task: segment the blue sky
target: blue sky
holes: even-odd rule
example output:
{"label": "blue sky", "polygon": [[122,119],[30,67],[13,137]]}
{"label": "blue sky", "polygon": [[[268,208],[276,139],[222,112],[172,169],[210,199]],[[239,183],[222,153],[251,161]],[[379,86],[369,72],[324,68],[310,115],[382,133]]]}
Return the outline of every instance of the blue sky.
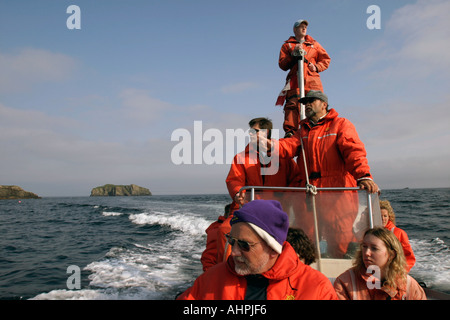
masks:
{"label": "blue sky", "polygon": [[[277,65],[280,46],[292,33],[292,24],[299,19],[309,20],[308,34],[321,43],[331,57],[331,67],[320,75],[331,106],[354,123],[366,147],[373,176],[382,189],[410,187],[450,187],[449,79],[450,63],[450,2],[445,0],[391,1],[330,0],[326,1],[216,1],[60,0],[18,1],[0,0],[0,168],[0,184],[14,184],[44,196],[87,196],[93,187],[108,183],[123,184],[134,183],[148,188],[155,194],[210,193],[226,193],[225,179],[230,164],[174,165],[170,152],[178,142],[171,141],[171,134],[180,127],[193,132],[194,121],[201,121],[204,129],[215,128],[223,132],[227,129],[247,128],[248,120],[266,115],[274,121],[275,128],[281,129],[282,109],[273,105],[287,75]],[[70,30],[66,27],[67,7],[73,4],[81,9],[81,30]],[[381,30],[367,29],[367,9],[373,3],[381,9]]]}

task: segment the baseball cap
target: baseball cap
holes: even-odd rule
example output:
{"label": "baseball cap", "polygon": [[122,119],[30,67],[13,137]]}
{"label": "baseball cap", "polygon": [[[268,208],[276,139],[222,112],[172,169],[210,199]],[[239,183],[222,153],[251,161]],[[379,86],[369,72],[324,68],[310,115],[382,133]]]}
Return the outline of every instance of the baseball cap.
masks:
{"label": "baseball cap", "polygon": [[294,23],[294,28],[295,28],[299,27],[301,23],[305,23],[308,27],[308,22],[305,20],[299,20]]}

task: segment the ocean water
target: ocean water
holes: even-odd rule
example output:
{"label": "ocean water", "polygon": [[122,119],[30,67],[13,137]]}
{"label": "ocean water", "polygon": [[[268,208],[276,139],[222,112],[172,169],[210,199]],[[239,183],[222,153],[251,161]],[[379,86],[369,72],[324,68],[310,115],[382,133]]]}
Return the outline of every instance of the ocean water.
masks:
{"label": "ocean water", "polygon": [[[205,229],[223,213],[224,206],[229,202],[229,195],[179,195],[173,196],[130,197],[74,197],[0,201],[0,299],[104,299],[108,300],[147,299],[170,300],[189,286],[202,271],[200,256],[205,247],[206,239]],[[401,190],[384,190],[381,198],[385,198],[391,201],[397,216],[397,225],[408,233],[417,261],[410,274],[431,288],[450,293],[450,189],[405,189]],[[74,270],[79,270],[79,284],[74,279]]]}

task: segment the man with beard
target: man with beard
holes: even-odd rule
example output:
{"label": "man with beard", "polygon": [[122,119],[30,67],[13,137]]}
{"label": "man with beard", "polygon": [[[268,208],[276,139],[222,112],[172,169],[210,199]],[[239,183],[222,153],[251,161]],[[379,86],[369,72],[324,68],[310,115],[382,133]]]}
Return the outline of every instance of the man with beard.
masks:
{"label": "man with beard", "polygon": [[[358,186],[370,193],[378,193],[379,189],[371,174],[365,147],[359,137],[355,127],[348,119],[341,117],[335,109],[329,107],[327,95],[320,90],[311,90],[300,100],[305,106],[306,119],[301,121],[299,130],[291,137],[278,140],[260,138],[260,148],[268,148],[262,150],[281,160],[297,157],[297,163],[300,169],[300,181],[307,187],[307,183],[318,188],[342,187],[351,188]],[[321,226],[319,237],[327,241],[327,257],[342,259],[347,253],[352,242],[356,242],[352,228],[358,212],[358,192],[346,191],[339,196],[323,198],[317,213]],[[313,214],[305,214],[301,216],[297,215],[292,227],[303,229],[310,238],[314,238],[314,229]],[[304,202],[297,201],[293,206],[300,209],[305,208],[311,212],[312,205],[308,205]]]}
{"label": "man with beard", "polygon": [[178,299],[193,300],[336,300],[337,296],[329,280],[321,273],[302,263],[293,248],[286,240],[289,226],[288,215],[283,211],[279,202],[274,200],[254,200],[244,205],[234,213],[231,223],[231,232],[227,236],[228,241],[232,248],[231,254],[227,261],[210,268],[196,279],[192,287],[186,290]]}

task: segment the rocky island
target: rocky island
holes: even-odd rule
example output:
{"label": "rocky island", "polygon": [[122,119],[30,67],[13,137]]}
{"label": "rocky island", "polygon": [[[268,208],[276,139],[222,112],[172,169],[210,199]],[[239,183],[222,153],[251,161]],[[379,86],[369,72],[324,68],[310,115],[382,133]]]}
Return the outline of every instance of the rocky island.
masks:
{"label": "rocky island", "polygon": [[93,188],[91,192],[91,197],[96,196],[150,196],[152,195],[149,189],[135,185],[136,184],[126,185],[120,185],[106,184],[106,185]]}
{"label": "rocky island", "polygon": [[27,191],[23,190],[21,187],[13,185],[0,185],[0,200],[11,199],[38,199],[42,198],[40,197],[34,193]]}

